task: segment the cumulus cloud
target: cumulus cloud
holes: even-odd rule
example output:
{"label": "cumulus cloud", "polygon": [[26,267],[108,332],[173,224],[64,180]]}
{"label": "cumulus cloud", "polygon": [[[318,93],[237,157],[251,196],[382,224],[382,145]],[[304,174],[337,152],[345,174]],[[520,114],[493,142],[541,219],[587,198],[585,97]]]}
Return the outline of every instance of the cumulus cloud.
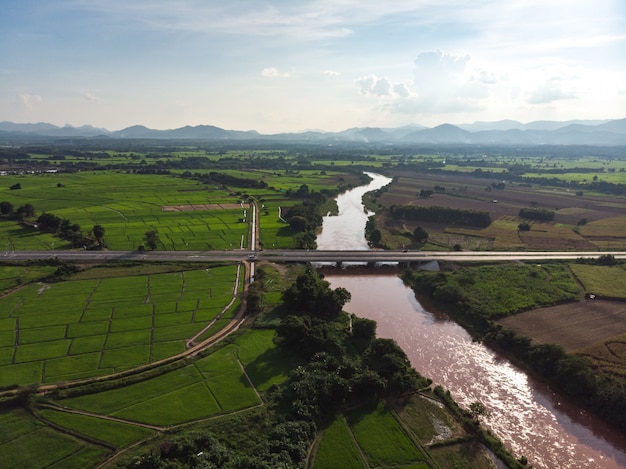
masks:
{"label": "cumulus cloud", "polygon": [[42,97],[38,95],[33,95],[26,93],[20,93],[17,97],[19,103],[27,110],[32,110],[34,105],[38,104],[38,103],[42,102]]}
{"label": "cumulus cloud", "polygon": [[333,77],[341,75],[341,73],[337,71],[330,70],[326,70],[322,73],[325,75],[329,77]]}
{"label": "cumulus cloud", "polygon": [[405,83],[392,83],[387,77],[378,77],[374,75],[368,75],[355,80],[355,84],[363,95],[371,95],[379,97],[388,97],[393,98],[398,96],[405,97],[411,93]]}
{"label": "cumulus cloud", "polygon": [[415,60],[412,81],[394,83],[386,77],[380,78],[372,74],[360,78],[354,82],[362,94],[387,99],[386,106],[392,111],[403,113],[427,113],[431,114],[475,111],[484,109],[483,99],[489,97],[489,88],[498,82],[496,75],[488,71],[473,69],[469,66],[470,56],[447,53],[439,50],[421,52]]}
{"label": "cumulus cloud", "polygon": [[528,100],[528,104],[547,104],[555,101],[571,99],[576,99],[577,95],[573,90],[567,89],[560,78],[554,77],[533,90],[533,91],[529,93]]}
{"label": "cumulus cloud", "polygon": [[268,68],[264,68],[261,72],[262,77],[274,78],[286,78],[290,76],[290,72],[281,72],[277,69],[274,67],[266,67]]}

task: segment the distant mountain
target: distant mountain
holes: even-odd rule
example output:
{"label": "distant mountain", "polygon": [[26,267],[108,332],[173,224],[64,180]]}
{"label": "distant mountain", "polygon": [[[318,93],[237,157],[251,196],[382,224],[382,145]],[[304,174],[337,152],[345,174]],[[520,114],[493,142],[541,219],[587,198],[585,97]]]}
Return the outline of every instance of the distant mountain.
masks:
{"label": "distant mountain", "polygon": [[574,124],[578,124],[586,126],[597,126],[609,122],[609,120],[585,120],[555,121],[535,121],[524,124],[518,121],[512,120],[501,120],[492,122],[475,122],[471,124],[459,124],[458,127],[471,132],[498,130],[504,131],[516,129],[521,130],[556,130]]}
{"label": "distant mountain", "polygon": [[525,126],[520,122],[512,120],[500,120],[502,121],[488,122],[475,122],[471,124],[461,124],[457,126],[464,130],[472,132],[497,130],[504,131],[515,129],[521,129]]}
{"label": "distant mountain", "polygon": [[437,144],[452,143],[450,144],[468,143],[472,143],[472,133],[450,124],[443,124],[431,129],[417,130],[405,136],[403,140],[406,142],[414,143]]}
{"label": "distant mountain", "polygon": [[552,145],[626,145],[626,119],[612,120],[592,120],[559,122],[553,121],[536,121],[525,124],[512,120],[507,120],[458,125],[444,124],[431,128],[413,124],[395,128],[361,127],[335,132],[312,131],[266,135],[253,131],[227,130],[211,125],[185,126],[177,129],[157,130],[140,125],[136,125],[117,131],[112,131],[87,125],[76,127],[68,125],[60,127],[47,123],[24,123],[0,122],[0,142],[12,139],[45,138],[95,138],[142,139],[209,140],[248,140],[317,143],[345,142],[391,144],[425,144],[430,145],[447,144]]}

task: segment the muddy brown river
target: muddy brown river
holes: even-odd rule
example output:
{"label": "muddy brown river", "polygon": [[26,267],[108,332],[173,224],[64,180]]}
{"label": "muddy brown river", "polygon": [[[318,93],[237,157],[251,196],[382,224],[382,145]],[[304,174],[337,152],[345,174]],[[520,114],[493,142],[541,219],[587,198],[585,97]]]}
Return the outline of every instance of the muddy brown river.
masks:
{"label": "muddy brown river", "polygon": [[[524,455],[535,468],[555,469],[560,468],[600,468],[607,469],[626,468],[626,435],[616,431],[553,392],[545,385],[532,379],[508,361],[483,345],[472,341],[468,333],[443,313],[435,313],[425,310],[408,287],[394,274],[365,273],[351,274],[349,267],[336,274],[326,272],[326,278],[334,288],[343,287],[351,292],[353,298],[344,308],[349,312],[378,321],[378,337],[394,338],[407,354],[413,365],[418,371],[449,390],[460,405],[466,406],[475,401],[481,401],[491,414],[483,421],[517,457]],[[374,180],[367,186],[357,188],[338,196],[339,216],[325,218],[322,232],[318,239],[318,249],[368,249],[363,235],[367,214],[362,210],[361,197],[365,192],[384,186],[391,179],[370,173]]]}

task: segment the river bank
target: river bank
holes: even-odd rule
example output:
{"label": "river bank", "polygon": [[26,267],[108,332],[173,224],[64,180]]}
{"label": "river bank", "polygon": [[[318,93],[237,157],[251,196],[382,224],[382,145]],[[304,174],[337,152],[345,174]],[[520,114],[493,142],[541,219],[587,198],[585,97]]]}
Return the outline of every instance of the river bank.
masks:
{"label": "river bank", "polygon": [[[377,321],[379,337],[394,338],[406,353],[416,369],[451,391],[453,397],[463,407],[475,401],[483,401],[490,414],[484,422],[516,456],[524,454],[535,468],[591,468],[601,467],[615,469],[626,467],[626,443],[605,425],[589,416],[579,407],[573,406],[547,386],[484,345],[473,340],[469,333],[448,317],[445,307],[433,309],[431,303],[421,303],[397,275],[398,269],[383,267],[369,270],[374,273],[353,273],[352,267],[342,270],[324,267],[323,272],[333,287],[343,287],[352,293],[352,300],[344,309],[359,316]],[[342,207],[354,207],[365,221],[367,217],[360,203],[363,191],[357,194],[345,193],[338,197],[340,213],[333,221],[337,226],[342,215]],[[324,227],[318,244],[325,249],[355,249],[344,245],[344,238],[336,238]],[[356,232],[352,219],[358,214],[351,214],[347,222],[351,233]],[[368,190],[381,188],[380,183]]]}

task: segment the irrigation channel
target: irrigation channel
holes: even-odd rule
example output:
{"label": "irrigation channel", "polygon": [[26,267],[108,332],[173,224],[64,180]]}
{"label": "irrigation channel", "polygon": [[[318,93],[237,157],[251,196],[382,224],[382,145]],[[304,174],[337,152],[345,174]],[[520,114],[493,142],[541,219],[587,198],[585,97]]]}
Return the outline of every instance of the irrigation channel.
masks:
{"label": "irrigation channel", "polygon": [[[350,273],[349,267],[335,273],[330,268],[325,273],[333,288],[343,287],[351,292],[352,298],[345,308],[349,312],[378,321],[378,337],[394,338],[407,354],[412,364],[420,373],[449,390],[457,402],[464,407],[475,401],[481,401],[491,414],[483,421],[505,444],[516,457],[526,456],[534,468],[554,469],[559,468],[626,468],[626,435],[614,430],[557,394],[544,384],[533,379],[507,360],[482,344],[474,342],[465,330],[442,313],[434,314],[424,309],[411,290],[395,274],[371,273]],[[387,185],[391,180],[381,175],[369,174],[374,180],[369,184],[349,191],[338,196],[339,216],[324,217],[323,229],[318,239],[318,249],[368,249],[364,236],[364,228],[367,218],[361,200],[363,194]]]}

